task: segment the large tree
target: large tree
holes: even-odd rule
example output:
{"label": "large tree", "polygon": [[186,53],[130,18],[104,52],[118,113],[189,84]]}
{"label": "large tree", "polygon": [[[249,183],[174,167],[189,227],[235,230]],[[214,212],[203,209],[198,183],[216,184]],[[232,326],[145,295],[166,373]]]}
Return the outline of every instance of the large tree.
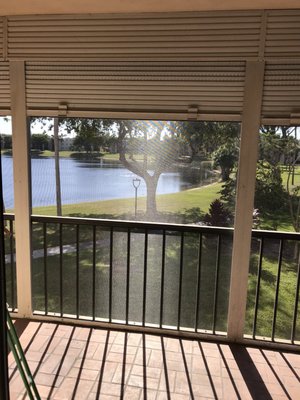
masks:
{"label": "large tree", "polygon": [[[156,192],[159,179],[162,173],[168,170],[172,164],[178,160],[180,155],[189,155],[191,162],[199,152],[205,155],[211,154],[220,144],[224,144],[229,140],[233,141],[237,140],[239,128],[237,124],[230,123],[203,122],[199,121],[193,122],[147,121],[125,120],[114,120],[110,119],[102,120],[95,120],[73,119],[68,119],[64,121],[67,127],[73,130],[77,133],[77,137],[81,136],[83,132],[93,132],[93,134],[102,140],[106,137],[115,137],[118,144],[119,159],[124,166],[126,168],[145,181],[147,191],[146,210],[148,218],[153,218],[157,212],[156,199]],[[139,157],[134,156],[139,153]]]}
{"label": "large tree", "polygon": [[3,149],[12,149],[12,135],[5,134],[1,134],[1,139],[2,143],[1,144]]}
{"label": "large tree", "polygon": [[[285,147],[285,166],[287,171],[286,188],[290,215],[293,227],[296,232],[300,232],[300,189],[299,180],[295,178],[295,174],[297,170],[297,166],[300,162],[300,144],[295,131],[295,136],[290,138],[289,139]],[[296,177],[298,178],[298,174]]]}
{"label": "large tree", "polygon": [[99,151],[102,146],[106,146],[109,141],[109,135],[103,131],[103,127],[100,121],[96,119],[72,119],[71,123],[67,120],[67,126],[70,125],[72,129],[76,131],[76,136],[73,143],[75,149],[79,150],[83,150],[89,153],[95,151]]}
{"label": "large tree", "polygon": [[239,138],[239,124],[232,122],[195,121],[185,121],[181,122],[176,122],[177,129],[180,133],[181,142],[185,144],[185,146],[190,152],[191,158],[193,158],[199,154],[210,157],[213,152],[217,150],[221,146],[227,144],[229,141],[237,146]]}
{"label": "large tree", "polygon": [[32,134],[31,137],[31,148],[37,150],[42,150],[40,151],[48,150],[49,146],[49,136],[44,133],[40,134]]}
{"label": "large tree", "polygon": [[[161,151],[162,141],[162,132],[168,130],[167,123],[161,122],[153,124],[150,122],[142,122],[131,120],[117,120],[107,119],[103,120],[97,119],[83,119],[73,118],[64,120],[68,130],[73,130],[76,134],[75,143],[83,135],[86,140],[87,133],[103,143],[107,143],[111,140],[115,139],[117,143],[119,158],[124,167],[144,180],[147,188],[147,214],[150,219],[155,215],[157,210],[156,205],[156,191],[159,178],[162,172],[164,172],[167,164],[171,163],[171,158],[167,152]],[[142,160],[134,158],[136,153],[142,154]],[[153,151],[156,146],[157,152]]]}
{"label": "large tree", "polygon": [[213,154],[213,158],[215,166],[219,166],[221,170],[221,177],[223,182],[229,181],[230,175],[237,163],[239,151],[236,143],[234,140],[230,140],[225,144],[221,145]]}
{"label": "large tree", "polygon": [[[136,121],[128,121],[116,120],[111,122],[106,121],[107,127],[110,131],[116,133],[118,140],[118,145],[119,159],[126,168],[141,178],[145,181],[147,191],[146,208],[147,216],[150,218],[154,217],[157,211],[156,200],[156,192],[159,178],[170,166],[178,158],[179,144],[178,146],[176,126],[167,122],[157,121],[154,123],[148,123]],[[136,159],[133,151],[129,149],[130,145],[135,137],[141,139],[134,142],[139,144],[137,151],[142,155],[142,159]]]}
{"label": "large tree", "polygon": [[259,158],[272,164],[272,165],[276,165],[280,163],[285,163],[290,149],[290,144],[294,139],[293,135],[295,131],[295,127],[285,126],[275,126],[263,125],[260,130],[260,153]]}
{"label": "large tree", "polygon": [[[262,216],[266,216],[274,221],[273,227],[276,228],[278,221],[278,216],[274,216],[274,209],[278,213],[282,212],[290,214],[290,221],[295,231],[300,231],[300,185],[295,176],[300,159],[300,150],[299,141],[297,137],[297,131],[295,127],[279,126],[262,126],[260,133],[260,151],[256,174],[255,208],[259,209]],[[221,192],[221,199],[233,210],[235,195],[235,183],[236,177],[234,176],[224,183]]]}

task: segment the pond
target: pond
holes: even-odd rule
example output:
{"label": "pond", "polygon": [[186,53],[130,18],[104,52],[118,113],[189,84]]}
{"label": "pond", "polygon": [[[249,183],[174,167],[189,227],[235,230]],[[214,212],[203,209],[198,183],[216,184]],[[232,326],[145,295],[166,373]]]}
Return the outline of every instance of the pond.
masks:
{"label": "pond", "polygon": [[[62,204],[70,204],[95,201],[125,198],[131,198],[135,196],[135,190],[133,186],[133,180],[136,176],[117,162],[100,160],[95,162],[72,159],[73,158],[60,158],[60,168],[62,199]],[[55,205],[55,167],[54,158],[39,157],[31,159],[32,190],[32,207],[42,206]],[[172,171],[163,173],[160,177],[157,190],[157,194],[175,193],[192,187],[196,185],[201,185],[211,175],[210,171],[206,170],[193,169],[187,165],[180,167],[174,167]],[[3,180],[4,200],[6,209],[13,208],[13,174],[12,157],[4,155],[2,159]],[[146,185],[142,179],[138,191],[138,196],[146,196]]]}

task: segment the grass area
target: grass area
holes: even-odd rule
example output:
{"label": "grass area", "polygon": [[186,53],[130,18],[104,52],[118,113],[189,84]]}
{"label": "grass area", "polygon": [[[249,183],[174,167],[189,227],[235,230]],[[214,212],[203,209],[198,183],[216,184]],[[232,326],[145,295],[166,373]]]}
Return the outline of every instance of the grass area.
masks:
{"label": "grass area", "polygon": [[[97,318],[108,318],[110,260],[110,232],[98,226],[96,233],[97,247],[94,255],[91,245],[93,237],[93,229],[89,226],[81,226],[79,233],[79,295],[80,315],[92,316],[93,262],[94,256],[96,261],[95,276],[95,308]],[[279,240],[265,239],[262,266],[256,336],[271,337],[276,288],[278,265]],[[297,256],[295,259],[295,242],[285,242],[282,260],[275,334],[276,338],[289,339],[291,333],[297,281]],[[198,315],[198,329],[212,330],[216,279],[217,235],[203,235],[202,241]],[[193,328],[196,322],[199,251],[199,235],[186,233],[184,242],[181,308],[181,327]],[[44,287],[46,266],[48,299],[47,307],[50,312],[60,313],[60,255],[49,255],[45,266],[43,257],[33,259],[32,269],[33,289],[33,303],[36,310],[44,311],[45,307],[45,296]],[[180,259],[180,235],[167,234],[165,250],[165,267],[163,320],[166,325],[177,326],[179,297]],[[162,257],[162,234],[150,232],[148,236],[146,302],[146,322],[153,324],[159,324],[160,313]],[[132,233],[130,240],[129,293],[129,320],[140,323],[142,314],[144,275],[144,233]],[[113,254],[112,265],[113,283],[112,294],[113,304],[112,313],[114,319],[125,320],[127,268],[127,231],[115,231],[113,239]],[[232,244],[232,239],[223,237],[221,246],[219,280],[217,301],[216,330],[226,331]],[[62,255],[62,299],[63,309],[66,314],[76,314],[76,250]],[[257,273],[259,261],[259,241],[253,242],[249,275],[248,298],[245,333],[252,334],[257,281]],[[47,228],[47,247],[59,246],[59,225],[49,224]],[[76,240],[76,227],[64,225],[63,230],[63,245],[74,244]],[[35,248],[43,249],[42,224],[36,223],[33,228],[33,240]],[[11,281],[10,264],[7,264],[7,273],[8,297],[11,293]],[[300,340],[300,319],[298,318],[296,329],[296,340]]]}
{"label": "grass area", "polygon": [[[285,242],[285,246],[282,259],[276,319],[275,334],[275,338],[286,339],[290,339],[291,335],[294,309],[296,296],[297,276],[297,255],[298,250],[296,241]],[[267,337],[271,337],[274,314],[274,307],[276,291],[278,264],[279,240],[264,239],[264,255],[262,261],[262,267],[257,318],[256,335]],[[248,287],[248,296],[245,332],[252,335],[255,304],[255,299],[257,287],[257,279],[259,256],[259,243],[257,242],[252,248],[252,252],[250,265]],[[296,325],[296,339],[300,340],[300,318],[298,318]],[[299,315],[299,306],[298,308],[298,317]]]}
{"label": "grass area", "polygon": [[[63,158],[77,158],[75,157],[82,158],[102,158],[105,160],[110,160],[119,161],[119,153],[110,153],[92,152],[88,153],[84,151],[78,152],[80,151],[72,151],[62,150],[59,152],[59,156]],[[46,150],[42,151],[38,151],[38,156],[43,157],[54,157],[55,154],[54,151]],[[139,160],[142,161],[143,159],[143,155],[141,154],[135,154],[134,156],[135,160]]]}
{"label": "grass area", "polygon": [[[208,210],[211,202],[220,196],[220,191],[223,184],[220,182],[194,189],[187,190],[172,194],[157,195],[158,220],[162,222],[185,223],[186,219],[187,210],[199,208],[205,214]],[[63,205],[63,216],[76,216],[88,218],[125,219],[134,219],[134,198],[108,200],[102,201]],[[274,214],[265,214],[261,219],[260,229],[265,229],[289,232],[294,231],[288,210],[284,212],[277,213],[274,219]],[[37,207],[33,209],[33,214],[44,215],[56,215],[56,206],[48,206],[46,207]],[[146,197],[138,197],[138,219],[144,219],[146,207]]]}
{"label": "grass area", "polygon": [[[191,189],[172,194],[157,195],[157,207],[159,212],[176,213],[189,208],[199,207],[202,211],[207,212],[210,204],[214,199],[220,197],[219,192],[222,185],[221,183],[216,183],[195,189]],[[134,209],[134,198],[124,199],[109,200],[94,202],[88,202],[77,204],[63,205],[63,215],[68,216],[104,217],[116,218],[121,215],[126,216],[132,216]],[[33,214],[44,215],[56,215],[56,206],[48,206],[46,207],[37,207],[33,209]],[[138,197],[138,208],[139,212],[144,213],[146,208],[146,197]]]}
{"label": "grass area", "polygon": [[175,212],[178,210],[188,209],[190,208],[199,207],[202,211],[207,212],[209,208],[210,203],[215,199],[220,197],[219,191],[221,190],[222,183],[218,182],[213,184],[194,189],[191,189],[172,194],[161,195],[157,196],[158,204],[158,210],[161,211]]}
{"label": "grass area", "polygon": [[[294,186],[299,186],[300,184],[300,166],[296,166],[295,168],[294,177]],[[286,184],[288,176],[288,173],[285,167],[282,167],[281,170],[281,175],[284,188],[286,188]],[[290,178],[292,184],[292,175]]]}
{"label": "grass area", "polygon": [[103,159],[108,160],[118,160],[119,162],[119,153],[111,154],[113,153],[106,153],[103,155]]}
{"label": "grass area", "polygon": [[[41,157],[54,157],[54,151],[46,150],[45,150],[39,153],[40,158]],[[66,151],[64,150],[59,152],[60,157],[67,158],[71,157],[71,155],[75,152],[73,151]]]}
{"label": "grass area", "polygon": [[261,216],[261,221],[259,229],[266,230],[276,230],[286,232],[294,232],[294,229],[291,222],[291,218],[288,210],[284,210],[286,211],[277,212],[275,216],[272,212],[272,214],[267,214],[266,212],[262,218]]}
{"label": "grass area", "polygon": [[[165,250],[165,275],[163,287],[163,324],[176,327],[178,321],[178,313],[179,299],[178,295],[179,285],[180,236],[167,235]],[[189,235],[184,246],[184,269],[182,278],[181,318],[180,325],[192,329],[196,324],[197,275],[199,254],[198,249],[199,240],[198,235]],[[215,287],[217,236],[203,238],[202,263],[198,318],[198,328],[212,330]],[[151,324],[159,324],[160,315],[162,258],[156,256],[162,252],[162,235],[148,234],[146,302],[146,321]],[[125,317],[127,269],[127,232],[114,232],[112,272],[113,276],[112,295],[112,318],[124,321]],[[142,319],[143,292],[144,278],[144,266],[141,261],[144,257],[144,247],[140,244],[145,240],[143,233],[132,233],[130,242],[131,248],[129,275],[129,320],[139,323]],[[109,286],[109,247],[107,243],[109,232],[97,232],[98,243],[96,252],[95,287],[96,300],[95,304],[96,316],[102,318],[108,318]],[[86,295],[92,293],[93,281],[93,271],[92,267],[93,251],[81,247],[79,255],[79,293],[80,315],[91,316],[92,312],[92,296]],[[230,249],[231,243],[229,242],[224,245],[221,255],[220,284],[218,288],[218,309],[216,317],[216,330],[226,331],[230,262],[231,253]],[[63,254],[63,279],[62,283],[63,291],[62,303],[64,312],[70,314],[76,314],[76,253]],[[60,274],[59,270],[60,260],[59,254],[47,258],[47,270],[48,310],[54,312],[60,312]],[[42,259],[33,259],[33,301],[35,309],[43,311],[45,307],[44,280],[44,264]],[[92,233],[90,229],[90,241]]]}

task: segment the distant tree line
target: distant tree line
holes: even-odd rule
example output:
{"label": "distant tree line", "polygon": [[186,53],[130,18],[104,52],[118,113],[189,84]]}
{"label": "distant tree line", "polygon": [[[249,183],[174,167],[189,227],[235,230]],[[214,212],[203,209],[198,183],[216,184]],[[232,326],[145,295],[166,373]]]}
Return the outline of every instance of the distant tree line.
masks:
{"label": "distant tree line", "polygon": [[[32,150],[33,149],[42,151],[47,150],[49,150],[54,147],[51,143],[51,139],[47,134],[43,133],[39,134],[32,134],[30,140]],[[1,134],[1,141],[2,149],[11,150],[12,148],[12,135],[5,134]]]}
{"label": "distant tree line", "polygon": [[6,150],[11,149],[12,149],[12,135],[5,134],[1,134],[1,148]]}

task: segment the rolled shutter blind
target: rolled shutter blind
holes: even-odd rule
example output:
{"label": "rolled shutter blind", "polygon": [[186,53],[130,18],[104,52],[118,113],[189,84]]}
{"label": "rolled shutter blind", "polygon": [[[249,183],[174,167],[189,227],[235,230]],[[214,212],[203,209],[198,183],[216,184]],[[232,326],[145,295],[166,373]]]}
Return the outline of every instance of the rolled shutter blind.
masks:
{"label": "rolled shutter blind", "polygon": [[186,112],[191,105],[197,106],[201,112],[210,113],[242,113],[245,72],[245,62],[189,62],[181,61],[179,62],[87,62],[83,63],[77,62],[26,62],[26,84],[27,106],[29,110],[39,109],[43,108],[56,110],[59,103],[67,103],[69,110],[98,110],[158,112]]}
{"label": "rolled shutter blind", "polygon": [[[13,60],[20,59],[26,61],[26,85],[27,107],[32,116],[35,110],[57,110],[59,103],[67,103],[69,110],[82,111],[186,113],[189,107],[196,105],[200,113],[214,115],[217,120],[221,114],[242,114],[245,71],[245,60],[266,59],[262,117],[286,120],[293,113],[299,113],[300,9],[299,10],[249,11],[138,14],[31,16],[7,16],[7,36],[3,31],[3,21],[0,17],[0,56]],[[1,62],[2,99],[3,108],[7,105],[8,82],[5,64]]]}
{"label": "rolled shutter blind", "polygon": [[260,35],[261,11],[241,12],[228,12],[141,14],[135,14],[44,16],[25,16],[19,17],[11,16],[8,20],[8,57],[14,59],[37,60],[47,59],[52,60],[95,60],[100,61],[151,60],[192,61],[206,58],[225,59],[232,60],[237,59],[254,58],[258,56]]}
{"label": "rolled shutter blind", "polygon": [[4,22],[2,17],[0,17],[0,60],[3,60],[4,56],[4,30],[3,32],[4,26]]}
{"label": "rolled shutter blind", "polygon": [[266,33],[265,51],[264,54],[266,59],[275,58],[292,58],[290,59],[300,58],[300,10],[281,10],[279,11],[272,11],[268,12],[267,28]]}
{"label": "rolled shutter blind", "polygon": [[279,63],[271,62],[266,63],[263,100],[262,111],[263,117],[290,118],[290,115],[294,113],[300,113],[300,60],[297,62],[283,62]]}
{"label": "rolled shutter blind", "polygon": [[9,66],[7,62],[1,62],[0,65],[0,112],[1,114],[5,114],[9,113],[10,107],[10,92],[9,71]]}

